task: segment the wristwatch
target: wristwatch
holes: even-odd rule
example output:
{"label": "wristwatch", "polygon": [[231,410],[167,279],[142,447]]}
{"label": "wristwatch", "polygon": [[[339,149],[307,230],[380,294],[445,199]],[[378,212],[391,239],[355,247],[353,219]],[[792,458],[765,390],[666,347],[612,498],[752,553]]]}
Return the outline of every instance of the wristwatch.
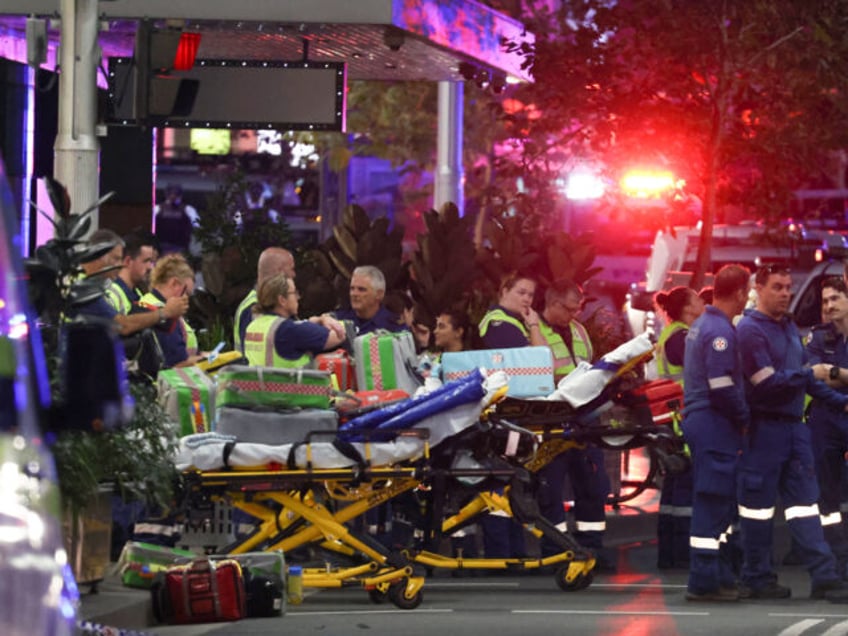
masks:
{"label": "wristwatch", "polygon": [[830,369],[829,374],[829,378],[832,380],[838,380],[840,377],[840,371],[841,371],[840,367],[836,366],[832,366]]}
{"label": "wristwatch", "polygon": [[158,310],[159,325],[164,324],[167,322],[167,318],[165,315],[163,308],[159,307]]}

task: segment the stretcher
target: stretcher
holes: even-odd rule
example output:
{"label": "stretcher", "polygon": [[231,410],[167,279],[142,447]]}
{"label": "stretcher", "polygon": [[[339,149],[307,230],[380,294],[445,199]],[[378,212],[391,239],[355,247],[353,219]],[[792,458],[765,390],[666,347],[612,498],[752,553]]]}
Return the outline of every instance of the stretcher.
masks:
{"label": "stretcher", "polygon": [[[414,566],[458,568],[531,569],[548,566],[559,568],[567,589],[579,589],[587,583],[595,560],[569,537],[535,515],[522,520],[535,535],[548,534],[564,548],[559,554],[541,559],[452,559],[418,548],[390,550],[366,534],[355,531],[349,523],[371,509],[418,488],[460,480],[508,482],[503,494],[488,493],[446,521],[448,533],[481,512],[500,510],[515,515],[515,499],[509,498],[522,462],[535,453],[535,437],[527,431],[499,421],[480,422],[483,410],[503,391],[490,391],[465,403],[454,399],[449,409],[415,421],[412,429],[394,430],[392,440],[378,440],[382,433],[418,417],[407,408],[387,419],[385,414],[368,414],[372,430],[350,425],[333,442],[320,442],[317,435],[310,435],[305,443],[272,447],[234,442],[213,434],[183,438],[180,463],[195,509],[202,508],[203,501],[226,500],[229,505],[257,520],[252,532],[220,550],[229,553],[280,549],[287,553],[303,546],[318,543],[328,550],[364,561],[350,567],[304,569],[304,586],[313,587],[362,586],[377,600],[386,597],[399,607],[412,608],[420,604],[423,578],[414,574]],[[449,459],[462,450],[477,449],[475,462],[463,466]],[[441,534],[445,530],[439,525],[432,536]],[[480,449],[489,448],[481,457]]]}
{"label": "stretcher", "polygon": [[[375,601],[387,598],[400,608],[415,608],[422,600],[423,578],[416,575],[415,565],[429,568],[529,570],[544,567],[554,569],[557,586],[566,591],[583,589],[592,582],[593,555],[540,516],[528,491],[535,471],[564,449],[590,441],[604,443],[614,432],[616,448],[655,443],[658,430],[592,430],[578,417],[595,403],[575,407],[564,401],[499,400],[505,382],[495,373],[485,390],[436,414],[426,414],[414,400],[365,415],[365,421],[346,422],[332,442],[320,442],[312,435],[304,443],[270,447],[206,435],[183,439],[180,464],[196,510],[213,501],[223,501],[256,520],[252,531],[218,550],[229,553],[280,549],[287,553],[314,544],[359,561],[345,567],[305,568],[305,587],[364,587]],[[563,550],[551,557],[510,559],[445,557],[436,550],[440,540],[491,512],[502,512],[519,520],[536,538],[545,535]],[[366,534],[354,530],[350,522],[382,504],[421,489],[432,491],[422,542],[399,549],[389,549]],[[448,512],[447,493],[472,493],[457,510]]]}

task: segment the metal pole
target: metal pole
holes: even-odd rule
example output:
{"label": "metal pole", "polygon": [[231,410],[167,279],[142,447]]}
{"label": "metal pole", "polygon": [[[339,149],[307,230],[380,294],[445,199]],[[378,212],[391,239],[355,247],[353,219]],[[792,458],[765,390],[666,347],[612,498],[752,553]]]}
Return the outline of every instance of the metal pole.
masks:
{"label": "metal pole", "polygon": [[[74,212],[80,212],[96,202],[99,196],[99,173],[98,169],[99,147],[96,135],[97,97],[96,75],[101,53],[97,40],[98,30],[98,0],[61,0],[60,8],[61,18],[60,74],[59,87],[58,131],[54,147],[54,177],[67,188]],[[99,210],[92,213],[92,230],[99,226]]]}
{"label": "metal pole", "polygon": [[453,202],[459,210],[460,215],[464,215],[464,175],[462,159],[463,149],[463,94],[464,86],[462,82],[440,81],[438,87],[438,119],[437,162],[434,199],[434,206],[438,211],[444,203]]}

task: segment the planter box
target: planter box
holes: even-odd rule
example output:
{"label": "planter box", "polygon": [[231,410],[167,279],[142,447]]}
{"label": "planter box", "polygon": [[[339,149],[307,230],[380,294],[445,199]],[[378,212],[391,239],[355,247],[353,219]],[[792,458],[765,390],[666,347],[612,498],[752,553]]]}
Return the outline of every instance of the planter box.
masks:
{"label": "planter box", "polygon": [[97,584],[104,579],[110,560],[112,525],[112,487],[103,487],[86,508],[77,515],[66,510],[63,522],[63,536],[68,558],[78,585],[91,585],[91,591],[96,591]]}

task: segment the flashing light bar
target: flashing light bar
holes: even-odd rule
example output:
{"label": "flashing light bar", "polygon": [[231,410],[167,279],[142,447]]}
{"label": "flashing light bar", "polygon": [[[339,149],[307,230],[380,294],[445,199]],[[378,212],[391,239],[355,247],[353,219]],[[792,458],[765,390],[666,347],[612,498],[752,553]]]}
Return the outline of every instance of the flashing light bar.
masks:
{"label": "flashing light bar", "polygon": [[675,180],[671,172],[667,171],[633,170],[626,173],[620,182],[621,190],[628,196],[636,198],[656,198],[675,187]]}

